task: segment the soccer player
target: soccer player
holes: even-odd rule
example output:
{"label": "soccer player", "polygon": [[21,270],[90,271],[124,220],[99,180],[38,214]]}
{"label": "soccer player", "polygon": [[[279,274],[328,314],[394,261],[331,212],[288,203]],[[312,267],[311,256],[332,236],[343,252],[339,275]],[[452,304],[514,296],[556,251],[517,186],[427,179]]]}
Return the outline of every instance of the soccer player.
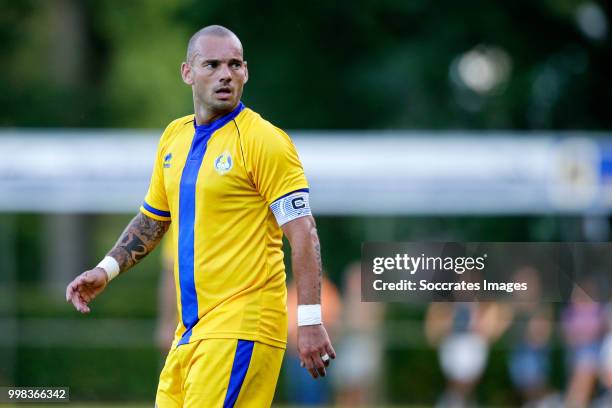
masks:
{"label": "soccer player", "polygon": [[168,125],[160,140],[149,189],[139,212],[129,224],[115,245],[98,266],[79,275],[67,286],[66,297],[82,314],[90,311],[89,304],[115,276],[128,270],[154,249],[166,231],[171,227],[175,257],[174,265],[179,321],[174,342],[160,376],[156,400],[157,407],[266,407],[271,405],[285,347],[287,332],[286,291],[281,234],[287,235],[292,251],[292,267],[298,290],[298,349],[301,362],[314,378],[326,375],[325,369],[335,353],[321,319],[320,293],[322,268],[319,243],[315,223],[310,211],[308,185],[294,145],[285,133],[242,104],[240,100],[248,72],[241,42],[234,33],[221,26],[208,26],[195,33],[189,41],[186,60],[181,67],[182,80],[192,88],[195,114],[179,118]]}

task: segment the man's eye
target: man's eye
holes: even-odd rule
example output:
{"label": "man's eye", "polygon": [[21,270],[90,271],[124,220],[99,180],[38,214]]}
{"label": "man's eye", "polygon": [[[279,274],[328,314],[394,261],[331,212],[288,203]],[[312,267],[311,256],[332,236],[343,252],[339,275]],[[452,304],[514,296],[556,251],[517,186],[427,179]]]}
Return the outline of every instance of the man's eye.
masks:
{"label": "man's eye", "polygon": [[234,69],[238,69],[243,65],[239,62],[234,62],[229,65]]}
{"label": "man's eye", "polygon": [[214,62],[209,62],[204,64],[204,67],[210,69],[216,69],[218,65],[218,63]]}

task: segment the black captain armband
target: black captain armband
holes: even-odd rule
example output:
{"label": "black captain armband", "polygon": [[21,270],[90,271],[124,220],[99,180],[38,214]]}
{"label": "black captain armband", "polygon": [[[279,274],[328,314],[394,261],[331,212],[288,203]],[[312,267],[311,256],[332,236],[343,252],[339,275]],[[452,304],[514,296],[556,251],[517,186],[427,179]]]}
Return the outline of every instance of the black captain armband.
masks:
{"label": "black captain armband", "polygon": [[309,204],[309,193],[307,189],[298,190],[281,197],[272,203],[270,207],[276,219],[279,226],[281,226],[288,222],[301,217],[311,215],[311,212]]}

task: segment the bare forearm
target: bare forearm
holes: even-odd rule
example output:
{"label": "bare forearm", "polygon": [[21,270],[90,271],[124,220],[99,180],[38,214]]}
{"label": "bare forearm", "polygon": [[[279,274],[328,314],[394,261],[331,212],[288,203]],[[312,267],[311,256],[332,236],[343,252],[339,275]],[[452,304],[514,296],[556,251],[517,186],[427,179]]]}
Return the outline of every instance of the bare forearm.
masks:
{"label": "bare forearm", "polygon": [[139,212],[131,221],[121,235],[117,242],[107,255],[113,257],[118,263],[120,268],[120,272],[124,272],[136,264],[153,250],[160,241],[165,233],[168,229],[170,222],[164,221],[157,221]]}
{"label": "bare forearm", "polygon": [[298,350],[302,366],[306,368],[314,378],[326,375],[325,367],[329,365],[329,360],[336,356],[325,328],[322,323],[320,314],[322,273],[322,267],[320,245],[313,216],[304,216],[284,224],[282,228],[291,245],[293,272],[296,282],[298,298],[298,305],[315,305],[301,310],[304,312],[300,318],[300,306],[298,306]]}
{"label": "bare forearm", "polygon": [[319,241],[314,220],[309,223],[307,230],[300,236],[294,237],[292,244],[292,266],[297,288],[298,300],[298,304],[321,304],[322,261]]}

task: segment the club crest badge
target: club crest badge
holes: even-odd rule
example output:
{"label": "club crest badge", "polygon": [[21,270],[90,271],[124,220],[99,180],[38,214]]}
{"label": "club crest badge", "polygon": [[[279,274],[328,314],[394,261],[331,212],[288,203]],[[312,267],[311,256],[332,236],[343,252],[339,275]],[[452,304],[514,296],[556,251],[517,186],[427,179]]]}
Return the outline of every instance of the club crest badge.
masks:
{"label": "club crest badge", "polygon": [[217,157],[214,161],[214,169],[221,175],[222,175],[230,171],[233,166],[233,161],[231,155],[226,151]]}

